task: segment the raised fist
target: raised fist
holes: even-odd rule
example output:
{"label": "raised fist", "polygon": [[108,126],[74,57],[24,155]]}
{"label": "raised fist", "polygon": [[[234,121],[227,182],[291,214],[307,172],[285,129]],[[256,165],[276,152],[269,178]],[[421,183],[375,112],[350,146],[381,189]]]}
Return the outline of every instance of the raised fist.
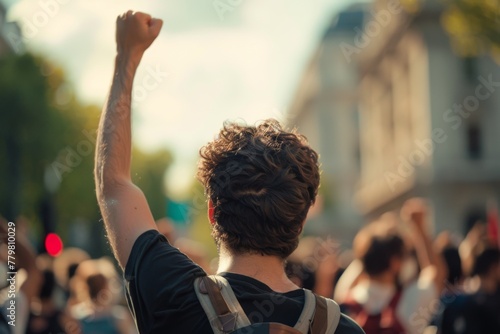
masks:
{"label": "raised fist", "polygon": [[428,213],[428,208],[426,203],[424,199],[420,198],[413,198],[406,201],[403,206],[401,210],[401,216],[403,220],[408,221],[414,224],[418,229],[423,230],[426,228],[426,221]]}
{"label": "raised fist", "polygon": [[149,14],[130,11],[118,16],[116,23],[116,31],[117,53],[129,56],[137,56],[141,57],[144,52],[153,42],[159,34],[163,23],[161,19],[152,18]]}

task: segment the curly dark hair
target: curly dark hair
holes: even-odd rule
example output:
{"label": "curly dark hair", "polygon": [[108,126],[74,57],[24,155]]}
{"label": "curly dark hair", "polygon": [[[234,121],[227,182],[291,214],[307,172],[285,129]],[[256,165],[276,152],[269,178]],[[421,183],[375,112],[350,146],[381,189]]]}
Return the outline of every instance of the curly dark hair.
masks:
{"label": "curly dark hair", "polygon": [[366,273],[370,276],[374,276],[382,274],[391,267],[391,260],[396,257],[403,259],[405,254],[405,245],[403,239],[398,235],[394,233],[383,236],[373,236],[370,240],[366,251],[361,259]]}
{"label": "curly dark hair", "polygon": [[205,188],[206,194],[214,206],[214,224],[212,234],[218,246],[222,243],[228,250],[236,254],[249,253],[277,256],[284,259],[289,256],[298,245],[298,241],[308,210],[315,200],[320,182],[318,155],[308,144],[306,138],[295,131],[288,132],[283,129],[279,122],[273,119],[268,119],[255,126],[247,126],[235,123],[225,123],[217,138],[200,149],[200,159],[197,176]]}

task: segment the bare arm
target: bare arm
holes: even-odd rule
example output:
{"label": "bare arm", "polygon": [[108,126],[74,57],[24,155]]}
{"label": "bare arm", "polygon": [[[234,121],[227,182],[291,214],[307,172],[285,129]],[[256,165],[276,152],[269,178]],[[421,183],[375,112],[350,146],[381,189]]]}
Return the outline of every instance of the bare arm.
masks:
{"label": "bare arm", "polygon": [[133,245],[138,236],[148,230],[157,228],[144,195],[141,190],[132,183],[130,175],[131,147],[131,102],[132,86],[135,74],[144,52],[151,44],[158,35],[162,25],[162,20],[152,19],[148,14],[128,12],[117,17],[116,31],[117,53],[113,78],[110,92],[101,117],[98,132],[95,163],[95,178],[97,198],[103,217],[109,240],[115,255],[121,267],[125,267]]}
{"label": "bare arm", "polygon": [[353,289],[360,280],[363,274],[363,266],[362,262],[358,259],[354,259],[349,265],[341,276],[335,288],[333,299],[340,304],[344,302],[347,298],[352,289]]}
{"label": "bare arm", "polygon": [[428,225],[428,216],[427,207],[424,201],[418,198],[407,200],[402,210],[402,215],[403,219],[410,222],[415,233],[415,247],[419,264],[422,270],[427,269],[433,270],[433,279],[437,289],[440,293],[444,285],[447,273],[446,266],[443,259],[435,250],[433,244],[429,231],[427,229]]}

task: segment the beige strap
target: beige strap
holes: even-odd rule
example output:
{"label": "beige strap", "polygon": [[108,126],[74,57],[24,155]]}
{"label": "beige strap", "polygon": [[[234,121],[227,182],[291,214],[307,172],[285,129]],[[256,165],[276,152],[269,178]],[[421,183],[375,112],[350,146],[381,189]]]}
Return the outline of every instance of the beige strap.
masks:
{"label": "beige strap", "polygon": [[311,334],[325,334],[327,329],[328,323],[328,319],[327,304],[326,299],[320,296],[315,295],[316,307],[313,320],[311,326]]}
{"label": "beige strap", "polygon": [[311,323],[315,310],[316,305],[315,300],[315,296],[310,290],[304,289],[305,298],[304,305],[301,313],[294,327],[294,328],[298,330],[302,333],[307,334],[309,331]]}
{"label": "beige strap", "polygon": [[305,301],[303,310],[296,325],[293,327],[304,333],[308,333],[310,329],[312,334],[324,333],[329,334],[333,334],[338,326],[341,314],[339,305],[333,300],[319,296],[304,288],[305,296]]}
{"label": "beige strap", "polygon": [[340,321],[341,313],[339,305],[333,300],[328,298],[325,298],[326,302],[327,302],[328,318],[328,326],[326,332],[328,334],[334,334],[338,326]]}
{"label": "beige strap", "polygon": [[236,328],[240,328],[251,325],[251,323],[248,318],[237,299],[230,285],[227,280],[223,277],[218,275],[214,275],[210,276],[215,278],[221,286],[221,293],[228,306],[231,312],[238,314],[237,324]]}
{"label": "beige strap", "polygon": [[[195,281],[194,287],[198,298],[208,318],[210,324],[215,334],[224,334],[251,325],[250,321],[243,310],[227,280],[223,276],[214,275],[212,276],[198,277]],[[304,306],[300,316],[293,328],[301,333],[305,334],[309,333],[310,328],[312,334],[333,334],[338,326],[341,315],[339,305],[332,300],[315,295],[310,290],[304,289],[305,297]],[[269,328],[273,330],[273,333],[294,333],[292,328],[290,332],[285,330],[288,326],[283,325],[279,326],[275,323],[271,323]],[[315,312],[317,308],[320,312]]]}

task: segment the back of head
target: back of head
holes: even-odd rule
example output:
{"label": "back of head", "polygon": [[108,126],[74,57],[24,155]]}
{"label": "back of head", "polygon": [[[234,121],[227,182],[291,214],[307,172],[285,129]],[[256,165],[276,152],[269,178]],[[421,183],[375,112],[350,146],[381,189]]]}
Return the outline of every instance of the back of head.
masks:
{"label": "back of head", "polygon": [[87,277],[86,282],[90,299],[94,301],[99,301],[100,296],[102,292],[106,290],[108,286],[108,281],[106,277],[102,274],[100,273],[96,273],[98,274],[93,274]]}
{"label": "back of head", "polygon": [[214,225],[212,234],[218,246],[222,243],[229,251],[237,254],[250,253],[278,256],[285,259],[297,247],[299,235],[311,204],[315,201],[320,180],[317,153],[309,147],[305,138],[294,131],[286,132],[276,120],[267,120],[255,126],[246,126],[233,123],[225,124],[218,137],[200,150],[201,159],[199,166],[198,177],[205,187],[206,192],[214,207]]}
{"label": "back of head", "polygon": [[365,272],[370,276],[376,276],[382,274],[391,268],[391,262],[394,258],[398,258],[402,259],[405,253],[405,245],[404,241],[397,231],[380,222],[376,222],[364,228],[359,232],[354,241],[354,248],[356,255],[362,262]]}
{"label": "back of head", "polygon": [[366,273],[371,276],[375,276],[381,274],[390,269],[392,259],[396,257],[402,258],[404,253],[404,243],[400,236],[394,234],[381,237],[378,236],[373,238],[367,251],[362,258],[362,260]]}

